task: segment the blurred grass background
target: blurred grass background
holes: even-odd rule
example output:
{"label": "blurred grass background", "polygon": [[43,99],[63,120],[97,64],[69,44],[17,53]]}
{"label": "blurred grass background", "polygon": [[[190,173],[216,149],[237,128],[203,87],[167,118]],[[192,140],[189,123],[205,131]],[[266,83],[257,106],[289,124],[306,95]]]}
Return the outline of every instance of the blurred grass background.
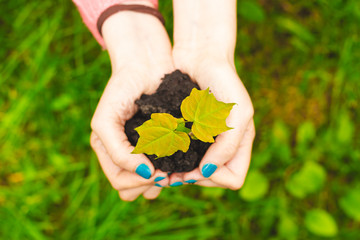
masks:
{"label": "blurred grass background", "polygon": [[[238,71],[253,100],[257,130],[251,167],[244,187],[239,191],[186,186],[164,190],[158,199],[151,201],[140,198],[131,203],[121,201],[104,176],[95,156],[89,146],[90,120],[110,73],[110,63],[106,52],[102,51],[85,27],[72,1],[26,0],[0,1],[0,239],[255,239],[329,239],[360,240],[360,119],[360,0],[273,1],[259,0],[238,0],[238,39],[235,59]],[[160,1],[160,9],[165,17],[167,30],[172,36],[172,1]]]}

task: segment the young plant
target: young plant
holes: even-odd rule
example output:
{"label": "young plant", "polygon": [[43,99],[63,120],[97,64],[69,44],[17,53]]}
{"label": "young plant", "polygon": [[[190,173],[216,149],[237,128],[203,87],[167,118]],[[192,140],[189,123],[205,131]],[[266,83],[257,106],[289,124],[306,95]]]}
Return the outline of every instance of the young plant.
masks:
{"label": "young plant", "polygon": [[[221,133],[230,129],[226,124],[226,119],[235,103],[226,103],[219,101],[209,92],[209,88],[205,90],[200,90],[194,88],[189,96],[184,99],[180,107],[183,118],[176,118],[169,114],[165,113],[153,113],[150,120],[146,121],[140,126],[134,129],[141,135],[132,153],[136,154],[143,153],[150,155],[156,154],[157,158],[173,155],[178,150],[185,152],[189,149],[190,142],[190,138],[210,143],[214,142],[214,137]],[[187,128],[184,124],[188,122],[193,122],[191,129]]]}

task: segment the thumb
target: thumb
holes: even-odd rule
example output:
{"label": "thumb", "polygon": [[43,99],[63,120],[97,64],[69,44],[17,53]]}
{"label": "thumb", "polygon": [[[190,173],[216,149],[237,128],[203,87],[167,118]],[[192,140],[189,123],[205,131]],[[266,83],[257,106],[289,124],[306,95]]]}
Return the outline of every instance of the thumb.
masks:
{"label": "thumb", "polygon": [[91,127],[95,134],[99,137],[112,161],[119,167],[133,173],[136,173],[146,179],[150,179],[155,170],[153,165],[145,155],[141,154],[133,154],[131,153],[134,148],[128,140],[124,130],[126,121],[132,117],[136,113],[136,108],[134,103],[140,92],[135,89],[136,88],[135,84],[126,84],[125,81],[118,81],[117,79],[113,78],[107,86],[101,98],[91,123]]}
{"label": "thumb", "polygon": [[146,179],[149,179],[153,174],[155,170],[153,165],[147,157],[143,154],[133,154],[131,153],[134,148],[128,140],[126,136],[122,126],[112,126],[108,125],[107,127],[103,127],[101,132],[97,132],[98,135],[105,147],[113,162],[121,168],[126,170],[137,174]]}
{"label": "thumb", "polygon": [[[237,110],[238,106],[234,106],[232,111],[227,120],[227,122],[234,124],[228,124],[234,128],[222,133],[216,137],[215,141],[209,148],[205,154],[199,166],[201,173],[205,178],[209,178],[216,170],[225,164],[232,159],[238,150],[243,136],[249,121],[248,118],[241,117],[241,111]],[[233,125],[236,124],[236,126]]]}

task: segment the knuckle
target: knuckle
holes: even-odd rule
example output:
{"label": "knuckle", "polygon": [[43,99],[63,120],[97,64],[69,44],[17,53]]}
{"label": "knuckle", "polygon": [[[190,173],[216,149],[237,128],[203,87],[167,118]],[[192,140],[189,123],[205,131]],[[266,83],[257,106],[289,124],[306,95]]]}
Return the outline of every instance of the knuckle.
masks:
{"label": "knuckle", "polygon": [[108,154],[109,156],[113,161],[116,165],[124,167],[125,164],[126,166],[127,161],[125,157],[120,154],[120,153],[112,151],[108,151]]}
{"label": "knuckle", "polygon": [[243,180],[237,180],[239,181],[234,181],[228,184],[229,189],[234,190],[238,190],[243,186],[244,182]]}
{"label": "knuckle", "polygon": [[252,119],[254,115],[254,109],[253,105],[251,105],[244,111],[244,115],[248,118],[246,119]]}
{"label": "knuckle", "polygon": [[101,143],[101,141],[97,135],[93,132],[92,132],[90,136],[90,144],[93,149],[99,148],[98,147]]}
{"label": "knuckle", "polygon": [[253,130],[251,130],[250,134],[251,140],[254,140],[256,136],[256,132],[253,128]]}
{"label": "knuckle", "polygon": [[96,131],[99,127],[100,123],[100,120],[96,113],[95,113],[92,119],[91,118],[90,126],[92,130],[96,132]]}
{"label": "knuckle", "polygon": [[117,181],[110,181],[110,183],[113,189],[118,190],[116,191],[120,191],[122,189],[122,185]]}
{"label": "knuckle", "polygon": [[251,121],[246,131],[247,138],[248,138],[253,141],[254,140],[256,136],[256,132],[255,127],[253,120],[252,119],[252,123]]}

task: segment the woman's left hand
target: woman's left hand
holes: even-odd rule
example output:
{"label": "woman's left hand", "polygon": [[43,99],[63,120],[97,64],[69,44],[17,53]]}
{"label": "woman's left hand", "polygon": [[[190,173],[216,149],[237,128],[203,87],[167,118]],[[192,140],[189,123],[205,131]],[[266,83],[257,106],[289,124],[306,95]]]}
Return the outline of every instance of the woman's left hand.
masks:
{"label": "woman's left hand", "polygon": [[250,161],[253,141],[255,136],[255,128],[253,118],[254,111],[250,97],[236,72],[234,65],[229,63],[225,60],[213,59],[209,56],[204,55],[197,57],[188,57],[192,55],[175,48],[173,54],[175,67],[189,74],[199,85],[201,89],[205,89],[209,87],[211,91],[218,100],[228,103],[236,103],[231,111],[226,124],[233,129],[224,132],[217,136],[214,143],[209,148],[200,163],[199,167],[189,173],[181,174],[179,173],[171,175],[170,184],[178,181],[189,182],[197,181],[195,184],[204,186],[228,188],[234,190],[241,188],[244,182],[246,176]]}

